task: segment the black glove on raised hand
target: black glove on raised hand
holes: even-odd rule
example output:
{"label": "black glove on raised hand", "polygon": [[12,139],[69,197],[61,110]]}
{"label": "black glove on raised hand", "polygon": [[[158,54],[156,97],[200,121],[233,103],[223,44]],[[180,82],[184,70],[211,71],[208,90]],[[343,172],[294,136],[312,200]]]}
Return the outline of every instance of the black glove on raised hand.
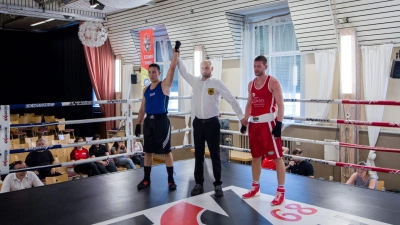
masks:
{"label": "black glove on raised hand", "polygon": [[281,137],[282,122],[278,121],[277,121],[276,125],[272,131],[272,135],[273,134],[275,138]]}
{"label": "black glove on raised hand", "polygon": [[180,41],[176,41],[175,48],[175,52],[179,52],[177,51],[180,47],[181,45],[181,42]]}
{"label": "black glove on raised hand", "polygon": [[141,133],[141,125],[140,124],[136,124],[135,133],[136,136],[139,137]]}
{"label": "black glove on raised hand", "polygon": [[242,125],[240,131],[243,135],[245,132],[246,134],[247,126]]}

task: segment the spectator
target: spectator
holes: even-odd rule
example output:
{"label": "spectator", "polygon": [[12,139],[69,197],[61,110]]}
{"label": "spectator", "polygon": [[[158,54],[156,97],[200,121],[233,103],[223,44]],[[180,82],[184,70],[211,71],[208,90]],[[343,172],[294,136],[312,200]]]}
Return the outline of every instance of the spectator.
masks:
{"label": "spectator", "polygon": [[[111,159],[107,159],[109,160],[96,161],[95,163],[97,167],[101,174],[103,174],[111,172],[117,172],[117,169],[113,160]],[[96,157],[109,156],[110,154],[107,147],[106,146],[101,144],[96,144],[98,145],[92,145],[89,150],[89,153],[92,158]],[[92,139],[93,141],[98,140],[100,140],[100,135],[96,134],[95,134]]]}
{"label": "spectator", "polygon": [[[8,174],[4,180],[0,193],[3,193],[13,191],[22,190],[28,188],[34,187],[43,186],[43,184],[35,173],[30,171],[25,171],[21,172],[17,172]],[[14,163],[10,164],[10,169],[16,170],[20,169],[27,168],[26,164],[22,161],[15,161]]]}
{"label": "spectator", "polygon": [[133,155],[131,158],[134,163],[140,165],[140,167],[144,167],[144,157],[143,148],[141,143],[134,140],[134,150],[136,153],[136,155]]}
{"label": "spectator", "polygon": [[[287,170],[292,173],[300,175],[307,176],[311,178],[314,178],[314,171],[313,167],[311,163],[305,160],[298,159],[294,159],[289,162],[288,166],[286,166],[286,170]],[[302,156],[302,150],[297,148],[293,150],[292,155],[297,156]]]}
{"label": "spectator", "polygon": [[[54,158],[52,154],[49,150],[45,149],[47,150],[42,150],[34,151],[30,152],[27,156],[25,162],[28,167],[33,167],[51,165],[55,164],[55,162]],[[41,180],[45,179],[45,177],[47,177],[58,176],[62,174],[58,172],[53,168],[43,168],[33,171],[33,172],[38,175]],[[46,140],[39,138],[36,142],[36,147],[41,147],[46,146]]]}
{"label": "spectator", "polygon": [[[94,162],[89,162],[82,164],[78,164],[74,166],[74,171],[77,173],[81,173],[86,174],[90,177],[91,176],[100,175],[100,172],[97,166]],[[70,162],[82,160],[90,158],[89,151],[81,146],[79,146],[74,148],[74,149],[70,154]],[[83,138],[79,137],[76,137],[75,142],[76,143],[81,143],[83,142]]]}
{"label": "spectator", "polygon": [[[118,166],[123,166],[127,169],[136,169],[136,167],[133,162],[130,158],[129,156],[119,156],[121,157],[114,158],[115,165]],[[118,141],[120,142],[114,142],[114,143],[111,149],[111,154],[113,155],[127,153],[126,147],[125,146],[122,141]]]}
{"label": "spectator", "polygon": [[[376,177],[370,175],[368,170],[364,168],[358,168],[356,172],[352,174],[346,184],[355,184],[356,186],[363,187],[371,189],[376,189],[377,180]],[[358,165],[365,166],[366,166],[366,162],[362,161],[358,163]]]}

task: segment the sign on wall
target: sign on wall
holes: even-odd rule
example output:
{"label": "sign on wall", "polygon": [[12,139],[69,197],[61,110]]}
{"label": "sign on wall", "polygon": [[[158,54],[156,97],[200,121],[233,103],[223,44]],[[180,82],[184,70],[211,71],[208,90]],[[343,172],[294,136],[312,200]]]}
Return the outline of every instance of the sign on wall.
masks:
{"label": "sign on wall", "polygon": [[140,82],[143,88],[148,87],[146,86],[150,85],[150,80],[148,74],[148,69],[150,64],[154,63],[154,36],[153,29],[149,29],[147,30],[143,30],[139,31],[140,39],[140,43],[141,63],[141,78]]}

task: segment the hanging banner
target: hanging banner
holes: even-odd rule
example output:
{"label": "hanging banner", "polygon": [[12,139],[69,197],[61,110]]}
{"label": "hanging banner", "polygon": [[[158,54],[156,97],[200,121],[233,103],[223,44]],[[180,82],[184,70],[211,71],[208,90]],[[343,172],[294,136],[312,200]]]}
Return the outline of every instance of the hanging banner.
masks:
{"label": "hanging banner", "polygon": [[153,29],[149,29],[147,30],[143,30],[139,31],[140,39],[140,43],[141,63],[141,78],[140,82],[143,88],[148,87],[146,86],[150,85],[150,80],[148,74],[148,69],[150,64],[154,63],[154,36]]}

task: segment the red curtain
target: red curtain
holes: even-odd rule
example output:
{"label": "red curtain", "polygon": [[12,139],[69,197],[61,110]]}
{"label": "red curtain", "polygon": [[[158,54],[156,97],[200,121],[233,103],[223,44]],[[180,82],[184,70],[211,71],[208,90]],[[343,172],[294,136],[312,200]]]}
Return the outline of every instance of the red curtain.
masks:
{"label": "red curtain", "polygon": [[[85,56],[90,76],[91,81],[94,89],[94,92],[98,100],[114,100],[116,96],[115,95],[115,56],[112,50],[109,40],[107,39],[103,45],[99,47],[88,47],[84,45]],[[115,104],[100,104],[101,110],[105,117],[115,117]],[[109,130],[114,127],[114,121],[107,121],[106,124],[106,129]]]}

